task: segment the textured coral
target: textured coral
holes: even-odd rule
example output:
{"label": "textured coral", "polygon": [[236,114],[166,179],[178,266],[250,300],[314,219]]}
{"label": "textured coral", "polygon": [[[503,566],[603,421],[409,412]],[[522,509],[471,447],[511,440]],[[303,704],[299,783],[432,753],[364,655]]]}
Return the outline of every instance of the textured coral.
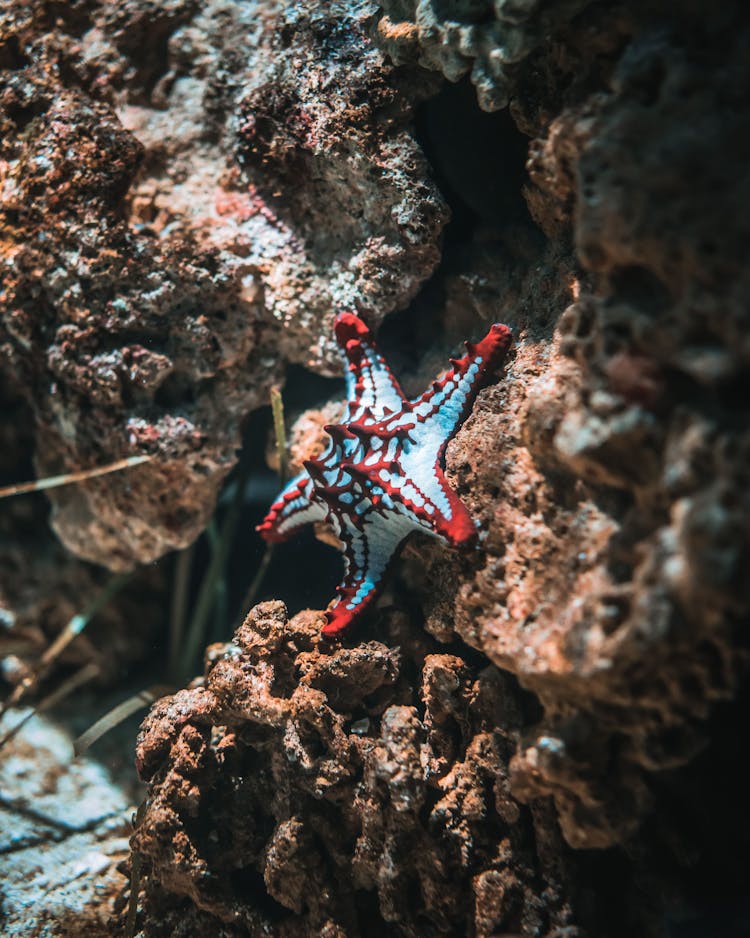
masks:
{"label": "textured coral", "polygon": [[[53,525],[66,545],[79,555],[121,570],[192,541],[208,521],[218,488],[236,459],[240,421],[264,399],[286,357],[330,369],[325,340],[333,304],[358,304],[376,319],[408,301],[439,258],[437,242],[447,211],[408,128],[412,106],[391,81],[392,69],[363,37],[357,6],[318,12],[271,10],[260,20],[252,10],[218,0],[200,13],[193,2],[74,5],[52,20],[43,1],[5,5],[0,22],[0,251],[3,285],[0,295],[0,351],[32,403],[37,429],[37,464],[40,473],[90,466],[140,452],[156,456],[148,465],[55,494]],[[324,77],[331,91],[322,107],[319,92]]]}
{"label": "textured coral", "polygon": [[[267,308],[284,323],[283,346],[295,360],[318,361],[323,354],[339,367],[330,336],[331,310],[357,306],[375,324],[388,312],[404,307],[439,261],[439,234],[448,217],[445,201],[430,178],[429,169],[412,132],[413,103],[434,90],[434,83],[420,76],[405,84],[398,72],[384,65],[384,56],[368,41],[364,28],[368,4],[359,1],[289,6],[279,17],[256,52],[254,66],[244,79],[236,127],[239,155],[252,184],[265,194],[274,226],[274,240],[284,239],[272,258],[273,267],[264,280]],[[263,230],[248,232],[259,243],[266,241]]]}
{"label": "textured coral", "polygon": [[[225,934],[324,935],[396,934],[418,936],[472,933],[483,937],[524,928],[526,933],[575,936],[560,869],[550,862],[553,853],[535,847],[536,825],[547,831],[549,820],[520,806],[509,792],[507,770],[520,719],[512,681],[494,668],[474,667],[425,639],[398,650],[376,640],[327,652],[318,647],[319,614],[302,613],[288,621],[281,602],[257,605],[228,646],[212,649],[205,685],[160,701],[144,723],[137,749],[138,769],[150,782],[149,800],[132,841],[146,876],[146,909],[162,907],[167,896],[175,911],[148,920],[148,935],[172,934],[178,920],[186,935],[215,934],[220,922]],[[400,618],[396,616],[388,639],[396,645]]]}
{"label": "textured coral", "polygon": [[[482,551],[473,558],[460,558],[426,545],[404,568],[404,580],[421,595],[427,628],[442,642],[458,635],[535,692],[545,709],[544,720],[526,738],[513,763],[514,791],[525,798],[553,795],[568,842],[585,847],[605,847],[631,836],[654,803],[654,772],[685,764],[706,741],[701,727],[714,704],[733,695],[742,658],[734,636],[748,609],[749,522],[747,413],[742,402],[742,375],[748,364],[746,297],[750,291],[742,247],[748,242],[747,219],[731,207],[747,188],[743,144],[748,138],[748,110],[731,104],[748,78],[745,29],[738,29],[730,11],[713,21],[711,55],[700,42],[700,11],[687,10],[684,26],[671,35],[619,7],[600,10],[578,29],[566,27],[518,70],[513,112],[519,126],[536,137],[530,144],[528,203],[550,246],[505,248],[486,239],[454,259],[446,281],[445,333],[460,336],[456,320],[472,309],[512,323],[522,337],[505,383],[482,394],[471,419],[447,451],[450,476],[482,524]],[[715,160],[716,147],[736,160],[734,176]]]}
{"label": "textured coral", "polygon": [[[605,19],[592,23],[593,47],[610,50],[610,84],[586,95],[580,35],[532,58],[516,107],[517,120],[540,136],[532,145],[530,203],[538,221],[553,238],[573,236],[580,269],[560,274],[560,290],[570,283],[576,301],[564,311],[565,294],[552,301],[563,315],[549,341],[521,343],[508,381],[485,394],[474,416],[448,450],[448,467],[459,475],[485,533],[483,556],[460,566],[441,555],[429,578],[433,591],[425,607],[428,628],[445,640],[455,632],[539,695],[546,717],[513,761],[513,791],[527,798],[553,794],[567,840],[578,846],[606,846],[629,836],[654,801],[649,773],[687,762],[703,743],[700,725],[716,701],[732,696],[740,660],[733,637],[748,608],[749,521],[747,412],[740,392],[750,353],[746,337],[748,276],[741,246],[747,242],[747,219],[731,207],[747,188],[747,174],[732,175],[715,165],[716,148],[742,163],[746,154],[729,141],[748,140],[748,108],[729,112],[725,103],[747,79],[747,31],[732,36],[730,15],[718,22],[714,61],[688,30],[681,38],[615,18],[616,29],[602,37]],[[551,121],[534,104],[565,78],[547,65],[568,62],[578,79],[577,99]],[[537,274],[520,292],[548,304]],[[447,566],[461,579],[457,594],[451,590]],[[622,36],[629,31],[637,36],[620,51]],[[588,81],[603,69],[598,60]]]}
{"label": "textured coral", "polygon": [[550,33],[590,5],[591,0],[463,0],[447,3],[441,0],[383,0],[378,5],[382,11],[376,20],[376,40],[396,63],[417,62],[426,68],[438,70],[449,80],[455,82],[468,73],[476,88],[479,105],[488,112],[505,107],[513,90],[516,68]]}
{"label": "textured coral", "polygon": [[[137,451],[155,452],[155,462],[56,498],[61,534],[114,566],[153,556],[197,532],[234,457],[239,424],[288,359],[328,371],[331,303],[357,305],[373,328],[435,274],[402,315],[384,320],[378,339],[410,395],[424,387],[450,355],[497,320],[511,325],[517,342],[503,382],[483,390],[468,421],[446,451],[446,474],[481,526],[479,549],[463,555],[420,541],[405,551],[383,599],[344,648],[318,646],[319,612],[287,617],[278,603],[257,607],[230,646],[211,648],[207,678],[154,707],[137,749],[149,796],[133,844],[142,859],[141,928],[151,935],[544,935],[606,938],[680,934],[669,919],[706,904],[709,932],[741,933],[718,919],[720,910],[746,906],[747,874],[733,858],[750,850],[737,757],[747,720],[738,691],[746,666],[750,571],[747,224],[750,30],[741,3],[533,3],[384,5],[369,24],[398,61],[425,62],[454,78],[475,67],[489,107],[508,98],[507,114],[481,114],[465,81],[438,92],[438,75],[391,67],[364,37],[367,8],[317,5],[153,3],[133,0],[123,4],[5,5],[0,45],[4,215],[3,350],[33,411],[40,469],[95,462]],[[292,440],[295,461],[310,456],[337,405],[302,416]],[[446,208],[411,130],[414,101],[423,101],[414,124],[455,218],[439,246]],[[516,37],[512,62],[497,55],[507,35]],[[282,575],[291,594],[300,571],[288,564]]]}
{"label": "textured coral", "polygon": [[[80,63],[80,48],[62,28],[44,35],[42,22],[25,23],[7,11],[6,41],[25,51],[4,86],[1,108],[4,168],[2,247],[3,267],[2,322],[5,359],[18,374],[34,408],[37,426],[37,463],[40,474],[104,463],[126,454],[148,451],[159,458],[142,469],[101,479],[54,495],[54,526],[65,543],[79,555],[119,569],[154,557],[195,537],[207,521],[218,486],[232,464],[239,420],[249,406],[260,404],[269,375],[259,377],[246,367],[248,353],[262,350],[258,305],[241,297],[241,276],[218,265],[212,251],[199,251],[186,242],[158,242],[129,228],[122,219],[123,200],[143,155],[142,146],[121,125],[110,105],[64,85],[64,77]],[[66,69],[53,68],[43,48],[59,46]]]}

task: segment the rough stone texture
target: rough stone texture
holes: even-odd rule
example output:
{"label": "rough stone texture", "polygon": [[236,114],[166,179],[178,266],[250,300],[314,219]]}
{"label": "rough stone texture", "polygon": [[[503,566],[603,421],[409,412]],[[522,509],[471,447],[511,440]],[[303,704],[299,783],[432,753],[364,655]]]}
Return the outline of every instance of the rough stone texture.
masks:
{"label": "rough stone texture", "polygon": [[375,39],[397,63],[418,62],[422,67],[438,70],[453,83],[468,73],[476,88],[479,104],[484,110],[492,111],[506,106],[513,87],[518,65],[555,30],[591,5],[591,0],[458,0],[447,3],[436,0],[383,0],[375,25]]}
{"label": "rough stone texture", "polygon": [[[286,325],[281,342],[293,360],[330,360],[338,374],[338,355],[329,336],[332,310],[356,307],[375,324],[387,313],[404,307],[439,261],[438,236],[449,215],[443,198],[430,179],[429,168],[412,134],[413,102],[436,90],[435,82],[411,74],[410,80],[385,64],[382,54],[370,43],[364,29],[369,4],[358,1],[285,6],[258,49],[252,71],[245,77],[236,125],[239,156],[254,188],[266,192],[276,236],[287,242],[271,260],[266,289],[266,307]],[[257,245],[268,240],[260,230],[248,232]]]}
{"label": "rough stone texture", "polygon": [[448,212],[409,129],[413,105],[430,83],[413,82],[408,96],[400,91],[393,71],[363,33],[357,4],[335,4],[325,11],[216,1],[203,7],[191,2],[76,3],[61,9],[42,0],[5,3],[0,20],[0,351],[32,404],[36,426],[36,463],[40,474],[96,465],[139,452],[155,456],[150,464],[53,494],[55,530],[72,552],[115,569],[124,569],[191,542],[206,525],[222,481],[234,463],[241,419],[262,403],[286,358],[329,371],[333,366],[327,331],[335,306],[357,306],[374,320],[407,303],[439,260],[438,240]]}
{"label": "rough stone texture", "polygon": [[[735,637],[749,607],[750,525],[747,472],[750,438],[742,388],[750,357],[747,333],[747,218],[732,207],[747,196],[750,114],[730,103],[748,78],[748,29],[737,31],[729,13],[715,21],[711,57],[695,23],[685,22],[672,35],[616,17],[617,34],[593,47],[616,49],[608,85],[583,95],[580,36],[554,43],[530,62],[513,105],[522,128],[539,134],[532,146],[530,200],[536,219],[552,237],[572,234],[578,270],[558,265],[557,298],[533,271],[522,293],[519,322],[528,329],[506,381],[483,394],[470,421],[448,450],[447,463],[482,526],[484,552],[473,560],[436,559],[425,610],[428,628],[445,641],[455,632],[536,693],[546,716],[512,761],[513,791],[526,798],[553,795],[565,836],[575,846],[603,847],[627,838],[653,803],[649,774],[687,762],[705,742],[700,726],[713,704],[732,695],[743,655]],[[560,61],[577,73],[578,91],[552,121],[532,105],[562,80]],[[527,312],[532,304],[561,311],[555,332],[539,344],[539,314]],[[716,150],[731,156],[734,172],[716,166]],[[613,29],[604,13],[591,27]],[[565,310],[567,288],[575,300]]]}
{"label": "rough stone texture", "polygon": [[[731,698],[746,660],[737,634],[748,611],[750,505],[747,494],[748,437],[742,373],[748,367],[746,217],[735,209],[747,192],[748,112],[746,102],[748,30],[727,11],[707,25],[690,7],[669,30],[646,12],[604,3],[590,18],[564,27],[518,65],[510,98],[514,121],[531,138],[527,203],[547,242],[511,230],[475,228],[473,244],[449,248],[439,282],[443,291],[442,335],[404,384],[419,386],[447,347],[491,317],[511,323],[519,340],[504,381],[483,392],[469,420],[447,451],[448,474],[480,522],[483,543],[476,555],[457,557],[422,541],[405,552],[399,574],[392,600],[410,609],[440,643],[463,640],[534,693],[544,715],[526,725],[503,772],[510,797],[538,806],[551,795],[563,834],[573,847],[601,849],[625,842],[639,853],[639,824],[663,810],[664,780],[706,745],[706,719],[717,702]],[[415,682],[410,696],[380,718],[377,766],[390,778],[392,804],[409,801],[435,765],[456,799],[462,784],[451,755],[415,756],[432,718]],[[274,814],[273,860],[315,847],[293,818]],[[377,849],[369,886],[378,889],[379,914],[409,933],[383,883],[394,863]],[[317,411],[296,425],[295,455],[318,445],[320,420]],[[421,881],[421,901],[432,909],[431,928],[449,930],[433,892]],[[330,772],[348,772],[350,751],[342,749],[315,796],[325,799]],[[387,836],[362,813],[357,823],[366,844]],[[451,829],[467,829],[473,816],[470,799],[457,807]],[[435,312],[415,306],[417,327],[435,331]],[[310,760],[283,766],[296,782]],[[619,933],[612,914],[593,934]],[[676,843],[684,834],[675,828],[656,837]],[[439,869],[439,845],[423,844]],[[491,900],[476,904],[475,929]],[[464,650],[455,668],[471,668]],[[473,883],[493,881],[484,868]],[[156,859],[158,876],[171,865]]]}
{"label": "rough stone texture", "polygon": [[546,812],[530,813],[510,793],[507,768],[521,722],[514,681],[494,667],[472,666],[425,637],[416,640],[402,616],[390,616],[386,643],[370,640],[349,648],[324,648],[319,641],[320,615],[306,611],[288,621],[283,603],[269,601],[254,608],[229,645],[211,649],[205,685],[160,700],[144,723],[137,747],[137,764],[151,791],[131,844],[141,860],[146,914],[142,924],[149,935],[188,934],[264,935],[427,935],[516,933],[575,936],[569,904],[570,888],[560,863],[562,843],[537,845],[536,826],[554,839]]}
{"label": "rough stone texture", "polygon": [[[157,705],[144,727],[137,756],[151,793],[132,844],[145,868],[140,923],[145,935],[507,935],[608,938],[678,935],[668,922],[706,903],[706,933],[738,934],[719,911],[746,905],[747,875],[733,860],[750,850],[737,757],[747,718],[734,699],[746,674],[750,565],[748,479],[748,202],[750,27],[742,4],[600,2],[586,5],[516,3],[520,56],[507,66],[498,54],[510,4],[474,4],[463,16],[455,70],[446,3],[418,5],[439,29],[423,33],[414,6],[323,7],[132,3],[56,6],[6,5],[0,60],[12,73],[1,90],[5,217],[1,249],[15,264],[4,292],[3,348],[33,409],[42,470],[149,450],[155,463],[58,497],[58,529],[114,566],[150,557],[196,533],[232,460],[240,419],[262,399],[283,358],[327,371],[330,300],[360,306],[374,326],[434,269],[445,208],[422,155],[407,135],[413,103],[436,91],[431,75],[390,68],[363,36],[366,27],[399,59],[438,65],[451,77],[485,59],[503,66],[485,82],[488,107],[508,97],[508,115],[473,114],[456,132],[445,89],[425,101],[415,124],[453,215],[435,274],[405,313],[384,322],[380,338],[408,392],[423,388],[453,351],[496,319],[512,325],[517,343],[502,380],[486,390],[447,453],[447,472],[481,525],[480,549],[462,557],[416,539],[404,552],[381,605],[341,649],[318,645],[316,612],[287,618],[278,604],[258,607],[229,647],[211,648],[206,681]],[[291,455],[320,444],[320,410],[298,422]],[[524,194],[527,210],[503,213],[493,185]],[[523,180],[503,160],[519,143],[529,154]]]}

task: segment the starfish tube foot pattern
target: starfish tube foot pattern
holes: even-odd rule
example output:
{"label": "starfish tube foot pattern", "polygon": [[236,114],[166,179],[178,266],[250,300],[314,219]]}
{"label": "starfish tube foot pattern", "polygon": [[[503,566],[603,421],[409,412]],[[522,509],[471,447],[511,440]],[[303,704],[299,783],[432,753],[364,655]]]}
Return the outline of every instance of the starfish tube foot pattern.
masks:
{"label": "starfish tube foot pattern", "polygon": [[501,363],[512,341],[509,327],[496,323],[477,344],[467,343],[467,355],[450,361],[452,367],[421,396],[411,401],[404,394],[379,351],[370,330],[358,316],[343,311],[335,320],[335,335],[346,364],[347,404],[341,424],[325,426],[331,441],[320,457],[304,462],[304,471],[286,486],[257,530],[268,542],[284,541],[303,525],[318,521],[328,521],[344,546],[345,573],[336,598],[329,607],[322,633],[329,637],[339,636],[376,597],[387,569],[405,538],[415,531],[425,531],[456,548],[472,547],[478,537],[473,519],[444,476],[442,467],[445,448],[469,413],[477,393]]}

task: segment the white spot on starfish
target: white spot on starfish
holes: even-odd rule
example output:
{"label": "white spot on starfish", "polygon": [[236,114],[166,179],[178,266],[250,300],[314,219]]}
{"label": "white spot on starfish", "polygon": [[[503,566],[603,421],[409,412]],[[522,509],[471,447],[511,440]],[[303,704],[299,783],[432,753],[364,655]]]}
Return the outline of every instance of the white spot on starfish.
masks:
{"label": "white spot on starfish", "polygon": [[[373,434],[365,443],[356,437],[336,435],[320,458],[314,461],[318,471],[302,474],[289,485],[273,505],[260,529],[270,539],[285,537],[302,524],[326,518],[346,547],[346,572],[340,588],[343,601],[329,608],[326,635],[338,634],[375,595],[389,561],[405,537],[420,527],[437,534],[438,520],[442,538],[451,542],[450,526],[456,521],[456,541],[471,519],[457,500],[450,501],[439,463],[445,445],[465,417],[471,398],[490,368],[479,368],[487,361],[490,367],[501,360],[510,342],[510,330],[496,325],[474,348],[483,354],[469,354],[435,388],[416,401],[408,401],[390,372],[364,323],[355,315],[343,312],[336,319],[336,336],[346,361],[348,404],[343,428],[368,426]],[[396,471],[378,467],[382,461],[399,467]],[[388,439],[376,435],[380,425]],[[390,436],[395,431],[407,431],[408,435]]]}

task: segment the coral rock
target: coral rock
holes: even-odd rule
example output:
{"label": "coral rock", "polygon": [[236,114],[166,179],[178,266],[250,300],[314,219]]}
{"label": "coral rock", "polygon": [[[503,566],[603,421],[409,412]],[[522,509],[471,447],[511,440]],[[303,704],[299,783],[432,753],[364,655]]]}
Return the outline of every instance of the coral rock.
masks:
{"label": "coral rock", "polygon": [[[517,726],[503,714],[508,687],[455,656],[431,653],[420,663],[374,640],[352,648],[323,649],[313,628],[315,616],[304,612],[288,621],[281,603],[264,603],[254,608],[222,654],[212,653],[203,687],[158,702],[145,722],[138,743],[138,762],[150,792],[132,841],[145,879],[145,913],[149,934],[168,933],[176,902],[190,898],[187,922],[192,934],[220,926],[235,935],[260,930],[269,935],[355,935],[392,927],[400,934],[451,934],[474,926],[486,938],[524,914],[542,934],[567,924],[569,912],[554,900],[536,899],[535,826],[507,790],[508,761]],[[424,720],[413,705],[401,703],[414,692],[425,712]],[[411,688],[409,674],[422,668],[421,686]],[[558,873],[545,867],[545,876],[562,888]],[[478,905],[465,900],[475,890]],[[488,908],[481,897],[494,896]],[[474,710],[467,701],[482,701]]]}

